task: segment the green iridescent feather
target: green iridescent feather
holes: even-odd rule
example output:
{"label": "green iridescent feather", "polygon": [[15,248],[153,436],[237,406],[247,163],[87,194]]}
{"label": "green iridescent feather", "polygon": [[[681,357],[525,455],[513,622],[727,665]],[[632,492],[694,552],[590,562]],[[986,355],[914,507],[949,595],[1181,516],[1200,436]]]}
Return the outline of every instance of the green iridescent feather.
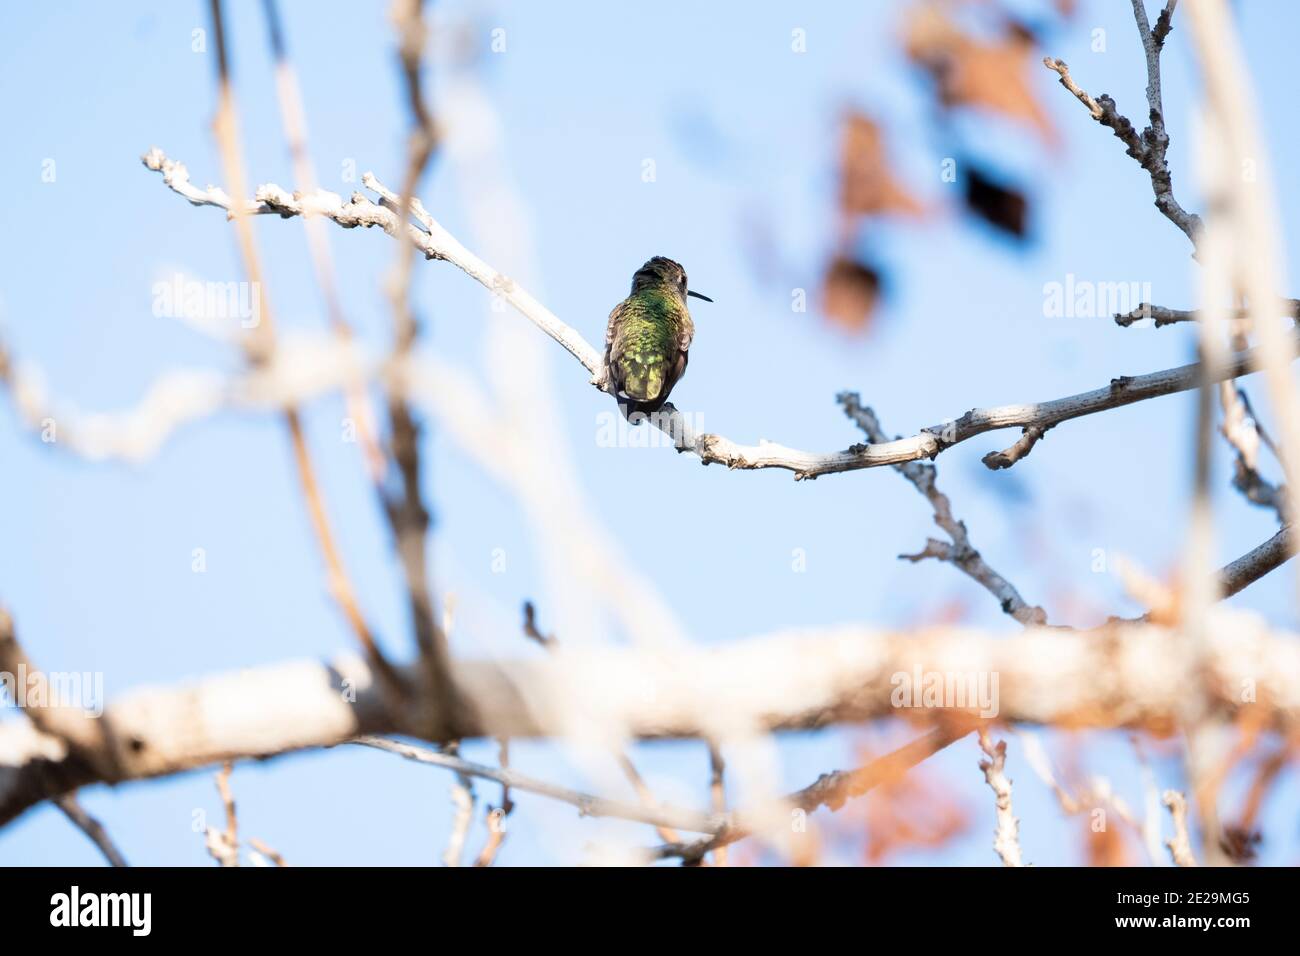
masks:
{"label": "green iridescent feather", "polygon": [[628,411],[652,412],[660,408],[686,369],[688,350],[695,330],[686,301],[686,276],[679,264],[657,256],[645,264],[634,276],[631,294],[611,312],[606,337],[606,370],[616,396]]}

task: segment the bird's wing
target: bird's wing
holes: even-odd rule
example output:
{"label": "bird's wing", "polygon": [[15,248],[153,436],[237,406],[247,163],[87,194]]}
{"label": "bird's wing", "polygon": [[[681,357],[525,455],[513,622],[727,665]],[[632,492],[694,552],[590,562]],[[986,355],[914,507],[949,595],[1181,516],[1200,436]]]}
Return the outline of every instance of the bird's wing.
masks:
{"label": "bird's wing", "polygon": [[671,391],[684,375],[688,361],[688,353],[683,350],[678,352],[671,368],[666,376],[662,394],[666,398]]}
{"label": "bird's wing", "polygon": [[681,330],[679,334],[679,347],[682,353],[686,353],[689,349],[693,340],[694,328],[693,322],[687,322]]}
{"label": "bird's wing", "polygon": [[616,328],[616,320],[619,315],[622,308],[622,302],[612,309],[607,321],[607,327],[605,339],[606,351],[608,352],[614,340]]}
{"label": "bird's wing", "polygon": [[621,303],[613,308],[609,316],[605,340],[605,348],[604,361],[607,378],[613,392],[616,396],[624,392],[624,382],[619,360],[622,349],[621,344],[616,341],[618,325],[617,321],[623,307]]}

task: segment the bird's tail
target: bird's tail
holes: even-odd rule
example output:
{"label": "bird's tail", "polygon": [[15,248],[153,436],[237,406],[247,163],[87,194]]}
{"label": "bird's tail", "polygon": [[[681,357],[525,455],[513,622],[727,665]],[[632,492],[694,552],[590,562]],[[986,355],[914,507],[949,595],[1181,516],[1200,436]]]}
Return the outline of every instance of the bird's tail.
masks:
{"label": "bird's tail", "polygon": [[659,411],[666,402],[663,398],[652,401],[643,401],[630,398],[625,395],[615,395],[621,415],[632,424],[638,425],[643,422],[645,418],[632,419],[633,415],[647,416]]}
{"label": "bird's tail", "polygon": [[631,355],[624,355],[620,363],[621,401],[625,396],[628,401],[657,407],[663,403],[667,393],[666,382],[669,369],[668,363],[658,356],[647,358]]}

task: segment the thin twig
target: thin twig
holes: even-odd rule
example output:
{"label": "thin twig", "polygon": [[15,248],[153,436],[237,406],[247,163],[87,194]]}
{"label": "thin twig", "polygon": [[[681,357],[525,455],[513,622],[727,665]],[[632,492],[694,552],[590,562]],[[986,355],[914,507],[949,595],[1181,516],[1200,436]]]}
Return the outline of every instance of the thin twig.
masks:
{"label": "thin twig", "polygon": [[102,753],[102,725],[87,711],[76,702],[57,698],[57,686],[52,685],[48,677],[28,656],[18,638],[14,620],[6,608],[0,605],[0,674],[12,675],[13,688],[27,698],[15,701],[35,728],[61,741],[80,759],[98,763],[101,771],[112,772],[112,759]]}
{"label": "thin twig", "polygon": [[[625,753],[616,753],[615,758],[621,771],[632,787],[638,798],[643,806],[652,807],[658,806],[659,802],[635,765]],[[680,842],[680,835],[671,826],[657,825],[656,830],[660,838],[666,842],[673,843]]]}
{"label": "thin twig", "polygon": [[[1185,738],[1184,767],[1195,801],[1208,860],[1219,852],[1221,826],[1217,808],[1219,750],[1223,734],[1223,721],[1206,705],[1207,679],[1204,663],[1210,652],[1207,612],[1221,593],[1213,565],[1214,541],[1214,511],[1211,496],[1211,471],[1214,454],[1215,387],[1212,372],[1226,360],[1231,336],[1223,297],[1219,293],[1233,284],[1225,234],[1217,224],[1217,207],[1212,205],[1211,229],[1202,238],[1202,295],[1206,304],[1198,329],[1204,381],[1197,391],[1195,436],[1192,461],[1193,491],[1182,558],[1181,593],[1170,617],[1182,626],[1187,645],[1174,666],[1183,672],[1190,686],[1178,719]],[[1144,43],[1151,49],[1150,37],[1144,35]]]}
{"label": "thin twig", "polygon": [[1025,457],[1053,426],[1049,425],[1032,425],[1025,427],[1022,431],[1022,437],[1006,449],[1001,451],[988,453],[982,459],[983,464],[991,470],[1010,468]]}
{"label": "thin twig", "polygon": [[1263,478],[1258,469],[1259,450],[1264,442],[1264,435],[1252,411],[1245,391],[1234,382],[1221,382],[1218,387],[1223,416],[1220,431],[1235,453],[1233,485],[1251,502],[1274,510],[1280,521],[1286,523],[1285,494],[1282,489]]}
{"label": "thin twig", "polygon": [[[1300,416],[1293,374],[1283,355],[1287,333],[1268,313],[1282,277],[1283,236],[1253,93],[1247,61],[1226,4],[1197,1],[1188,4],[1189,20],[1204,84],[1203,167],[1210,171],[1204,182],[1209,221],[1203,240],[1202,298],[1207,314],[1201,325],[1201,350],[1208,362],[1226,349],[1227,325],[1221,303],[1239,295],[1253,308],[1247,329],[1256,334],[1266,361],[1264,370],[1277,426],[1287,499],[1281,511],[1285,521],[1298,513],[1295,480],[1300,471]],[[1208,707],[1202,696],[1209,690],[1204,660],[1209,653],[1209,632],[1202,614],[1206,592],[1215,585],[1209,575],[1191,574],[1192,600],[1186,602],[1190,653],[1182,658],[1192,682],[1182,723],[1187,736],[1186,761],[1190,793],[1198,817],[1203,857],[1208,866],[1231,862],[1218,810],[1219,780],[1217,770],[1224,752],[1228,729],[1225,718]],[[1197,492],[1199,527],[1209,528],[1208,460],[1203,466],[1198,457]],[[1208,566],[1209,534],[1206,530],[1193,538],[1192,556],[1204,555],[1197,570]],[[1210,411],[1201,402],[1201,443],[1205,443]]]}
{"label": "thin twig", "polygon": [[1224,598],[1230,597],[1283,564],[1297,553],[1296,535],[1289,525],[1282,529],[1262,544],[1226,565],[1218,572],[1221,594]]}
{"label": "thin twig", "polygon": [[[459,867],[472,821],[476,801],[470,777],[464,774],[458,774],[450,789],[450,797],[454,812],[450,838],[442,858],[443,865],[451,868]],[[450,756],[458,756],[459,749],[455,742],[444,747],[444,752]]]}
{"label": "thin twig", "polygon": [[1267,794],[1281,772],[1286,769],[1294,755],[1294,744],[1284,744],[1259,762],[1239,815],[1232,829],[1240,833],[1254,832],[1257,820]]}
{"label": "thin twig", "polygon": [[1088,813],[1104,806],[1112,809],[1117,817],[1140,837],[1144,836],[1143,824],[1124,800],[1112,790],[1108,780],[1092,778],[1081,786],[1075,784],[1073,792],[1059,782],[1053,769],[1051,759],[1036,731],[1019,728],[1014,729],[1022,744],[1022,752],[1026,763],[1053,793],[1063,812],[1069,815]]}
{"label": "thin twig", "polygon": [[[1277,448],[1285,477],[1284,512],[1288,517],[1300,513],[1293,481],[1300,472],[1300,415],[1295,384],[1284,355],[1287,333],[1262,310],[1282,281],[1283,237],[1272,183],[1246,61],[1236,29],[1224,4],[1197,2],[1189,5],[1189,17],[1204,79],[1208,131],[1207,150],[1212,152],[1211,168],[1223,171],[1208,187],[1213,229],[1220,234],[1218,244],[1223,266],[1215,290],[1223,297],[1239,290],[1253,310],[1250,322],[1266,361],[1264,370],[1279,438]],[[1256,170],[1249,180],[1239,173],[1246,163]]]}
{"label": "thin twig", "polygon": [[1093,98],[1073,81],[1067,64],[1059,58],[1046,57],[1042,60],[1044,65],[1058,74],[1060,83],[1070,92],[1087,108],[1094,119],[1101,121],[1103,114],[1102,109]]}
{"label": "thin twig", "polygon": [[[656,797],[633,762],[627,754],[620,751],[614,754],[615,760],[644,807],[654,807],[659,805]],[[541,632],[537,624],[535,607],[531,601],[525,601],[523,608],[524,615],[523,630],[527,637],[549,651],[558,651],[560,646],[558,640],[552,635],[546,635]],[[661,839],[669,843],[680,842],[680,837],[672,827],[660,825],[656,827]]]}
{"label": "thin twig", "polygon": [[531,601],[525,601],[524,606],[524,620],[523,629],[526,636],[544,648],[551,649],[555,642],[555,638],[551,635],[546,635],[537,627],[535,607]]}
{"label": "thin twig", "polygon": [[[97,746],[102,740],[90,719],[91,714],[72,702],[54,699],[55,690],[46,675],[34,665],[19,642],[13,619],[5,607],[0,606],[0,676],[12,681],[8,686],[15,697],[14,704],[20,707],[33,727],[62,741],[77,758],[99,765],[101,769],[111,770],[111,761],[98,757]],[[126,867],[127,863],[101,824],[81,806],[73,791],[52,798],[57,807],[95,843],[112,867]],[[27,694],[33,688],[40,689],[40,694]]]}
{"label": "thin twig", "polygon": [[[1197,321],[1202,313],[1195,310],[1184,310],[1144,303],[1127,313],[1116,313],[1114,317],[1116,324],[1122,327],[1129,327],[1140,321],[1152,319],[1156,328],[1174,324]],[[1292,298],[1281,298],[1279,302],[1279,310],[1294,318],[1300,318],[1300,300]],[[1252,314],[1250,310],[1240,307],[1233,310],[1231,314],[1234,320],[1239,321],[1245,320]]]}
{"label": "thin twig", "polygon": [[[451,803],[455,811],[448,844],[443,855],[443,864],[448,867],[459,867],[472,822],[476,799],[472,778],[464,774],[457,774],[450,788]],[[453,595],[448,595],[444,601],[442,631],[446,635],[451,635],[453,631],[455,600]],[[443,752],[452,756],[459,756],[460,740],[454,740],[443,746]]]}
{"label": "thin twig", "polygon": [[111,866],[122,868],[129,866],[124,857],[115,845],[102,824],[82,807],[74,794],[66,794],[53,799],[55,804],[98,848]]}
{"label": "thin twig", "polygon": [[[474,865],[478,868],[489,867],[494,863],[506,836],[506,821],[516,805],[511,798],[509,784],[502,784],[501,803],[495,807],[488,806],[486,820],[488,838]],[[499,764],[504,770],[509,768],[509,741],[502,738],[499,742]]]}
{"label": "thin twig", "polygon": [[[711,775],[710,787],[713,813],[726,814],[725,762],[719,746],[715,742],[709,741],[709,748]],[[712,861],[715,866],[725,867],[727,863],[727,849],[725,845],[716,848],[713,852]]]}
{"label": "thin twig", "polygon": [[1179,0],[1167,0],[1166,5],[1158,16],[1157,21],[1152,31],[1152,37],[1156,51],[1159,52],[1172,29],[1172,16]]}
{"label": "thin twig", "polygon": [[[277,0],[264,0],[263,6],[275,69],[275,83],[281,118],[299,193],[310,194],[317,190],[318,182],[308,146],[306,116],[296,72],[291,61],[279,11]],[[304,225],[316,280],[325,302],[331,328],[344,341],[352,341],[353,333],[344,311],[338,288],[327,226],[317,217],[304,217]],[[365,386],[358,381],[346,386],[345,392],[348,414],[354,425],[364,461],[372,483],[377,484],[383,480],[387,463],[375,435],[374,413]]]}
{"label": "thin twig", "polygon": [[[939,726],[908,744],[865,765],[850,771],[837,771],[821,775],[813,784],[786,797],[781,803],[787,811],[796,810],[811,813],[823,806],[834,812],[839,810],[848,800],[862,796],[877,786],[894,781],[921,762],[967,734],[971,728],[958,721],[949,726]],[[770,818],[770,813],[735,811],[724,817],[725,824],[713,836],[686,844],[667,844],[653,849],[652,855],[661,858],[680,858],[684,864],[697,864],[709,853],[753,835],[756,831],[749,821]]]}
{"label": "thin twig", "polygon": [[496,768],[471,762],[449,755],[380,737],[361,736],[349,742],[387,751],[417,762],[438,766],[471,776],[492,780],[511,788],[552,798],[575,806],[582,816],[619,818],[658,826],[662,825],[697,832],[710,833],[718,831],[723,824],[722,818],[662,805],[651,807],[598,796],[551,784],[506,768]]}
{"label": "thin twig", "polygon": [[227,760],[215,777],[216,786],[224,807],[226,826],[224,832],[210,827],[206,828],[206,847],[211,856],[223,867],[238,867],[238,823],[235,802],[229,782],[233,769],[232,761]]}
{"label": "thin twig", "polygon": [[[1014,586],[988,565],[970,543],[965,523],[953,517],[950,500],[936,486],[937,470],[933,464],[918,462],[910,462],[893,466],[906,477],[931,504],[935,522],[950,538],[951,544],[929,539],[925,549],[917,554],[899,556],[914,562],[931,557],[950,563],[968,575],[997,598],[1003,611],[1025,625],[1046,625],[1046,613],[1041,607],[1028,605]],[[874,445],[887,442],[888,438],[872,409],[862,405],[858,394],[845,392],[837,397],[846,415],[859,426]]]}
{"label": "thin twig", "polygon": [[1109,128],[1126,145],[1126,153],[1140,164],[1149,174],[1157,208],[1191,240],[1195,250],[1202,224],[1200,217],[1183,209],[1174,196],[1171,175],[1166,158],[1169,140],[1164,122],[1160,70],[1160,54],[1165,39],[1172,28],[1173,3],[1162,13],[1154,34],[1148,22],[1142,0],[1132,0],[1133,10],[1146,55],[1148,76],[1147,93],[1150,125],[1139,133],[1128,118],[1119,113],[1114,100],[1106,94],[1093,98],[1074,83],[1064,62],[1050,57],[1044,59],[1044,65],[1058,74],[1063,85],[1082,102],[1096,121]]}
{"label": "thin twig", "polygon": [[1188,824],[1188,814],[1186,800],[1183,794],[1174,790],[1166,790],[1163,796],[1163,803],[1170,811],[1174,827],[1174,836],[1165,842],[1175,864],[1180,867],[1194,867],[1198,865],[1191,846]]}
{"label": "thin twig", "polygon": [[[387,390],[391,451],[400,479],[400,488],[380,495],[402,565],[417,647],[426,667],[432,698],[443,702],[433,720],[450,724],[450,714],[463,705],[452,679],[448,639],[437,623],[427,569],[427,534],[431,519],[421,491],[420,427],[411,411],[401,384]],[[437,135],[421,89],[422,59],[427,30],[422,11],[422,0],[395,0],[392,13],[399,40],[399,57],[412,116],[407,168],[401,203],[403,219],[409,216],[411,200],[431,158]],[[420,329],[409,299],[415,247],[414,242],[400,242],[396,264],[389,282],[389,296],[394,318],[393,362],[399,364],[408,357]]]}
{"label": "thin twig", "polygon": [[979,746],[990,759],[981,761],[979,765],[996,798],[997,822],[995,833],[994,848],[1006,867],[1020,867],[1024,865],[1018,838],[1018,822],[1012,808],[1012,783],[1005,773],[1006,742],[1001,740],[994,746],[986,729],[981,728],[979,732]]}
{"label": "thin twig", "polygon": [[263,857],[267,859],[277,867],[287,867],[289,865],[281,854],[270,847],[266,843],[259,839],[254,837],[249,839],[249,844],[252,850]]}
{"label": "thin twig", "polygon": [[1143,791],[1143,799],[1142,840],[1148,856],[1154,866],[1168,866],[1161,848],[1160,835],[1161,828],[1160,797],[1154,773],[1138,735],[1134,734],[1128,736],[1139,765]]}
{"label": "thin twig", "polygon": [[[367,623],[332,531],[297,407],[289,406],[284,410],[295,461],[312,525],[324,560],[330,593],[340,607],[360,645],[392,694],[401,693],[395,671],[381,652]],[[245,195],[245,180],[236,109],[226,48],[221,0],[210,0],[217,54],[218,106],[213,126],[228,183],[235,195]],[[247,208],[234,206],[230,210],[245,271],[259,301],[259,322],[251,331],[244,344],[250,363],[256,366],[269,362],[275,349],[274,323]]]}
{"label": "thin twig", "polygon": [[507,811],[501,807],[489,807],[487,811],[486,824],[488,831],[488,838],[474,864],[475,868],[483,868],[492,866],[505,839]]}

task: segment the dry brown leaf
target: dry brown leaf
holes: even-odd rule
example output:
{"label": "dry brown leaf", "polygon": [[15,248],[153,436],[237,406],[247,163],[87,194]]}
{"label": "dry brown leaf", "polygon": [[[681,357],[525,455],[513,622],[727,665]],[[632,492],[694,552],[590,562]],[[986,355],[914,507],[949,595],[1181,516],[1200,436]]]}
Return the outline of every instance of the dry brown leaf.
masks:
{"label": "dry brown leaf", "polygon": [[920,216],[924,211],[922,205],[894,179],[889,169],[881,130],[878,124],[862,113],[850,112],[844,119],[842,138],[840,174],[840,202],[842,210],[849,215],[897,215]]}
{"label": "dry brown leaf", "polygon": [[971,36],[934,4],[926,3],[913,9],[905,26],[905,46],[909,58],[928,71],[936,83],[940,100],[945,106],[984,109],[1030,125],[1050,144],[1057,143],[1057,134],[1035,93],[1036,59],[1033,36],[1025,28],[1009,22],[1001,39],[989,42]]}
{"label": "dry brown leaf", "polygon": [[835,324],[852,333],[862,333],[867,329],[878,303],[881,286],[880,274],[874,268],[845,257],[837,257],[828,268],[823,285],[823,311]]}

